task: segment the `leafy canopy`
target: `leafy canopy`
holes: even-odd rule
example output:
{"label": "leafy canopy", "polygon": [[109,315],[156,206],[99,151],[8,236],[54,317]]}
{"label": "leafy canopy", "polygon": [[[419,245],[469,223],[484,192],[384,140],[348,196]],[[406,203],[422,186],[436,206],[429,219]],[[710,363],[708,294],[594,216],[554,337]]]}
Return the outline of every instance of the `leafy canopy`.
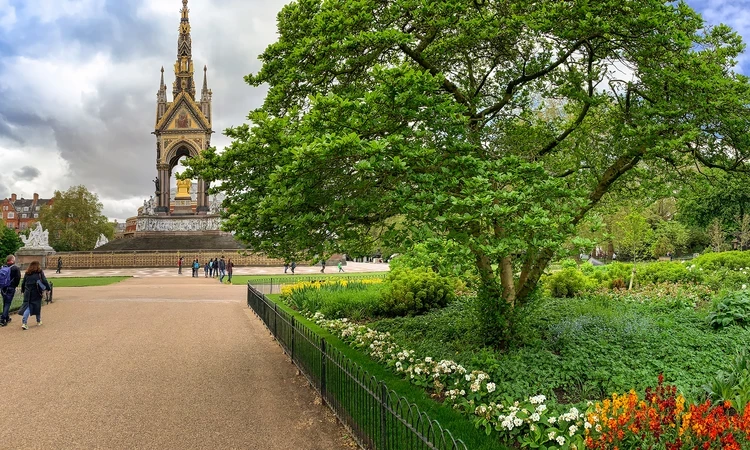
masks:
{"label": "leafy canopy", "polygon": [[7,227],[5,223],[0,219],[0,266],[5,264],[5,258],[9,255],[13,254],[24,245],[17,233],[11,228]]}
{"label": "leafy canopy", "polygon": [[101,213],[103,205],[100,203],[97,195],[88,191],[85,186],[73,186],[64,192],[56,191],[51,205],[42,208],[39,219],[44,229],[49,231],[50,245],[57,251],[87,251],[93,249],[100,234],[104,234],[108,239],[112,238],[114,233],[113,228],[108,222],[108,218]]}
{"label": "leafy canopy", "polygon": [[[603,0],[599,1],[519,0],[299,0],[286,5],[278,16],[279,40],[262,53],[263,69],[245,79],[251,86],[269,86],[264,105],[249,114],[252,123],[227,130],[234,143],[222,152],[210,150],[191,163],[191,173],[213,182],[214,189],[226,192],[226,226],[256,250],[279,256],[321,254],[368,245],[373,227],[384,228],[384,239],[409,245],[415,236],[431,236],[455,242],[469,250],[485,292],[511,305],[530,296],[543,270],[589,211],[614,189],[675,167],[683,168],[695,163],[740,169],[748,152],[748,82],[732,71],[735,57],[744,49],[740,38],[726,26],[707,27],[699,15],[682,2]],[[396,216],[400,227],[386,226]]]}

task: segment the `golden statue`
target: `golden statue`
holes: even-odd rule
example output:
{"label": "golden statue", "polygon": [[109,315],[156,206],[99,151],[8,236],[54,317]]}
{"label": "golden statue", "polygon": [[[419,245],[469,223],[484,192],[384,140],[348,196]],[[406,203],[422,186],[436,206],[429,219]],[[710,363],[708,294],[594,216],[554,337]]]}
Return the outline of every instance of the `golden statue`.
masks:
{"label": "golden statue", "polygon": [[175,199],[191,199],[190,193],[190,189],[193,182],[189,179],[179,180],[178,178],[177,183],[177,191]]}

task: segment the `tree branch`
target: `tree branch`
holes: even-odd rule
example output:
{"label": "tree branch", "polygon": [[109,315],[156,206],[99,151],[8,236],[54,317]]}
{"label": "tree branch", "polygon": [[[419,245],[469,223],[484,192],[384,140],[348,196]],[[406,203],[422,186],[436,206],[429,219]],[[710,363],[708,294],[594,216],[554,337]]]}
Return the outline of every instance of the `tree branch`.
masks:
{"label": "tree branch", "polygon": [[[441,74],[441,71],[424,59],[421,53],[411,49],[405,44],[400,44],[399,48],[415,62],[423,68],[429,71],[433,76],[437,76]],[[446,78],[444,77],[443,82],[443,86],[448,92],[452,94],[459,103],[470,108],[471,106],[467,98],[462,94],[457,86]]]}

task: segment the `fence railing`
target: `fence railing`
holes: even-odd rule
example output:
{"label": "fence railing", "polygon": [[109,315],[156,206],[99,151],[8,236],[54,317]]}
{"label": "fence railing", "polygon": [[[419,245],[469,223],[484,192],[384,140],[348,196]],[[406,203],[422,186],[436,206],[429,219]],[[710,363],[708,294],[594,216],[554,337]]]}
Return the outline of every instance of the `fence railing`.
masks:
{"label": "fence railing", "polygon": [[361,447],[371,450],[469,450],[460,439],[456,439],[436,421],[432,420],[416,406],[390,389],[334,347],[327,344],[326,340],[279,307],[248,282],[247,304],[261,319],[288,355]]}
{"label": "fence railing", "polygon": [[255,278],[250,282],[258,291],[264,294],[273,294],[281,292],[281,287],[285,285],[292,284],[304,281],[313,281],[324,280],[330,282],[339,280],[352,281],[377,278],[386,278],[387,272],[381,273],[360,274],[342,275],[338,275],[335,277],[325,277],[316,274],[294,275],[294,278],[288,274],[264,278]]}

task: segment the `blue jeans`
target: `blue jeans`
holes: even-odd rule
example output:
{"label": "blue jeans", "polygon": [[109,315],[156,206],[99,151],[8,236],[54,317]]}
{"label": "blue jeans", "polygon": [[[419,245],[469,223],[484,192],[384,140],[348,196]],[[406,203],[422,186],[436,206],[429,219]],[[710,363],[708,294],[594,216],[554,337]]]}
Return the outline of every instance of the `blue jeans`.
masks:
{"label": "blue jeans", "polygon": [[220,276],[219,279],[220,282],[223,282],[223,278],[226,276],[225,270],[221,269],[219,269]]}
{"label": "blue jeans", "polygon": [[7,288],[2,291],[2,298],[3,304],[2,315],[0,316],[0,320],[5,321],[9,318],[9,312],[13,298],[15,294],[16,288]]}
{"label": "blue jeans", "polygon": [[[27,308],[24,313],[23,316],[22,322],[23,324],[27,324],[28,319],[30,316],[30,308]],[[40,314],[36,314],[36,318],[38,323],[41,322],[41,309],[39,313]]]}

